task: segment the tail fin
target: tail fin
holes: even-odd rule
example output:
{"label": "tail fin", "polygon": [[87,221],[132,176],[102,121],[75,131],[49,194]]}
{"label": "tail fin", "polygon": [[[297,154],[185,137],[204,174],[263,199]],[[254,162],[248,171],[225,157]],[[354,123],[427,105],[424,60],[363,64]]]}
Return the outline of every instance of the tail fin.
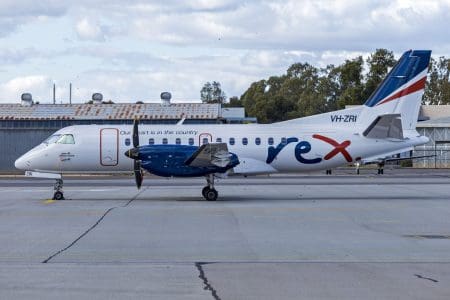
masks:
{"label": "tail fin", "polygon": [[431,50],[409,50],[403,54],[397,63],[365,103],[359,119],[362,127],[364,129],[371,124],[380,116],[388,114],[396,114],[400,115],[402,130],[415,130],[419,112],[422,97],[424,90],[428,69],[431,54]]}

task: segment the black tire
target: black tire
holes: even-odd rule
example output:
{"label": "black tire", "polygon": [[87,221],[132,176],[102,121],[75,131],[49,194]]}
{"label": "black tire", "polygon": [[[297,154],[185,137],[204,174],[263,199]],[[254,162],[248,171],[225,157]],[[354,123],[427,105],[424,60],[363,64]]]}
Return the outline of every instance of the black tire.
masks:
{"label": "black tire", "polygon": [[209,186],[205,186],[202,190],[202,194],[205,199],[206,197],[206,192],[210,189]]}
{"label": "black tire", "polygon": [[216,201],[218,197],[218,192],[214,189],[209,189],[209,187],[207,191],[206,191],[204,196],[207,201]]}
{"label": "black tire", "polygon": [[53,200],[64,200],[64,197],[62,192],[58,191],[56,192],[55,192],[53,196]]}

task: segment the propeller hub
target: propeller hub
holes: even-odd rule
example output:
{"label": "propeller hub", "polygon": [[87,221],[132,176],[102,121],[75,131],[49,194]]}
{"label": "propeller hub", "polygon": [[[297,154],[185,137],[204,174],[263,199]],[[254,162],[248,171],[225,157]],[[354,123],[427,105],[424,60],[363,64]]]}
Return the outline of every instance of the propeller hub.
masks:
{"label": "propeller hub", "polygon": [[135,159],[133,160],[139,159],[139,149],[137,148],[133,148],[131,149],[130,149],[125,152],[125,156],[130,157],[128,158]]}

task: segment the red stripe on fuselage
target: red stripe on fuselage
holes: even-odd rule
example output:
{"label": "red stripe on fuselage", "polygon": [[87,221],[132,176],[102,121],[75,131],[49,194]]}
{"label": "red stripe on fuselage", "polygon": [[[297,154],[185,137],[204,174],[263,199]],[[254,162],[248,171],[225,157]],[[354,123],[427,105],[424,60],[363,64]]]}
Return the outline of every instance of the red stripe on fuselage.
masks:
{"label": "red stripe on fuselage", "polygon": [[421,79],[417,81],[417,82],[406,88],[400,91],[388,98],[384,100],[377,104],[378,105],[379,105],[392,101],[396,99],[410,94],[420,90],[425,88],[426,76]]}

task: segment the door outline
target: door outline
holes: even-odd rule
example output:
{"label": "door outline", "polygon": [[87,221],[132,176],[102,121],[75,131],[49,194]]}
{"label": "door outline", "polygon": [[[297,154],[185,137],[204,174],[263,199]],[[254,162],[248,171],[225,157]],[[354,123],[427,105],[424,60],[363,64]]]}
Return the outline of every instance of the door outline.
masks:
{"label": "door outline", "polygon": [[212,143],[213,139],[212,140],[212,135],[209,133],[202,133],[200,134],[199,135],[199,146],[203,145],[202,144],[202,140],[203,138],[207,138],[209,139],[209,143]]}
{"label": "door outline", "polygon": [[[101,166],[117,166],[119,163],[119,130],[116,128],[102,128],[100,131],[100,149],[99,153],[100,155],[99,157]],[[116,137],[116,162],[112,164],[104,164],[103,161],[102,157],[103,157],[102,141],[103,137],[103,131],[106,130],[111,130],[115,131]]]}

